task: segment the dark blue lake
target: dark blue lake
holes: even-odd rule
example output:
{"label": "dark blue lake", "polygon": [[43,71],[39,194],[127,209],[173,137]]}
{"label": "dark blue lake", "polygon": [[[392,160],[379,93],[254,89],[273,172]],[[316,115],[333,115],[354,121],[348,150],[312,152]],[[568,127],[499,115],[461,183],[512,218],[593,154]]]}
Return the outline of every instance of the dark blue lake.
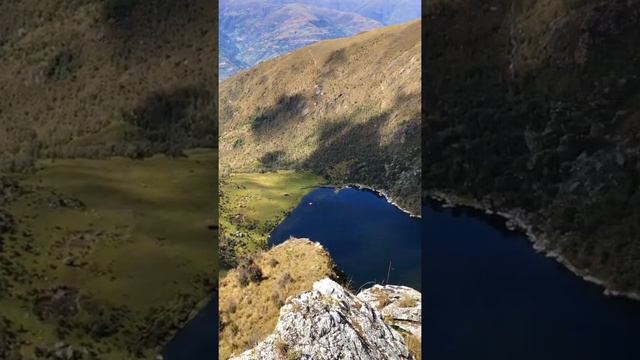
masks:
{"label": "dark blue lake", "polygon": [[425,258],[424,263],[423,332],[424,358],[435,360],[465,360],[469,359],[506,360],[567,360],[571,359],[590,360],[640,360],[640,302],[604,296],[603,289],[576,276],[555,261],[535,252],[526,237],[521,233],[509,231],[504,227],[504,221],[473,210],[441,208],[438,204],[431,203],[422,209]]}
{"label": "dark blue lake", "polygon": [[382,197],[371,191],[348,188],[337,191],[332,188],[319,188],[306,195],[299,204],[291,213],[272,233],[269,241],[271,245],[282,243],[291,236],[307,238],[320,243],[327,249],[338,268],[351,280],[354,290],[371,282],[405,285],[421,290],[421,232],[420,219],[413,218],[389,203]]}
{"label": "dark blue lake", "polygon": [[186,326],[178,331],[174,337],[165,347],[161,353],[165,360],[200,360],[217,359],[218,349],[217,331],[218,321],[218,312],[217,299],[215,296]]}

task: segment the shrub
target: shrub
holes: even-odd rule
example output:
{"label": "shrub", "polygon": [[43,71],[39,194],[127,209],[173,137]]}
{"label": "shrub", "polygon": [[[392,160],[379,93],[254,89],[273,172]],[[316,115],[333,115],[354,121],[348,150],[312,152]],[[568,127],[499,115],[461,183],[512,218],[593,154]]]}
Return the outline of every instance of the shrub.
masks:
{"label": "shrub", "polygon": [[270,298],[271,300],[278,308],[284,305],[285,301],[285,296],[283,292],[279,290],[277,290],[273,292]]}
{"label": "shrub", "polygon": [[68,49],[63,49],[52,58],[49,61],[46,73],[47,78],[54,80],[61,80],[65,78],[69,75],[76,70],[79,65],[79,60],[77,55],[72,51]]}
{"label": "shrub", "polygon": [[285,288],[288,285],[293,282],[293,279],[288,272],[285,272],[285,273],[281,275],[277,282],[278,287],[281,289]]}
{"label": "shrub", "polygon": [[121,21],[126,19],[130,15],[137,4],[138,4],[139,0],[104,0],[104,11],[107,18],[111,20],[117,21]]}
{"label": "shrub", "polygon": [[244,144],[244,140],[240,138],[239,138],[234,141],[233,146],[234,149],[237,149],[243,146]]}
{"label": "shrub", "polygon": [[252,282],[257,283],[262,280],[262,272],[260,267],[252,260],[248,260],[238,268],[237,273],[237,278],[239,283],[242,287],[246,287]]}

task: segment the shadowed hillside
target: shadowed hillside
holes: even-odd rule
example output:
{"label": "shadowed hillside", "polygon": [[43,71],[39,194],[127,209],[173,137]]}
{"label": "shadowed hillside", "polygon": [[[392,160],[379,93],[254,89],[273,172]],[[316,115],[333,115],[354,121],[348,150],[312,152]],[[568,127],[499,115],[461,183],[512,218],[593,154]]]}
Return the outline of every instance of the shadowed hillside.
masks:
{"label": "shadowed hillside", "polygon": [[426,33],[427,60],[426,75],[427,87],[423,147],[429,168],[424,172],[423,187],[427,194],[444,193],[445,197],[507,212],[529,225],[540,246],[563,259],[578,272],[604,281],[612,291],[640,292],[640,141],[638,129],[640,120],[640,1],[518,0],[468,1],[441,0],[429,2]]}
{"label": "shadowed hillside", "polygon": [[419,213],[420,136],[421,68],[420,21],[371,31],[351,38],[325,41],[307,47],[285,56],[263,63],[222,83],[220,88],[221,170],[228,172],[283,169],[310,170],[337,183],[360,183],[386,191],[403,207]]}
{"label": "shadowed hillside", "polygon": [[216,69],[212,60],[216,46],[214,6],[211,1],[139,0],[97,0],[43,1],[24,0],[0,3],[0,93],[0,133],[2,137],[0,169],[17,171],[30,168],[34,159],[42,157],[99,157],[113,155],[141,156],[156,152],[176,153],[185,148],[200,146],[213,147],[216,141]]}

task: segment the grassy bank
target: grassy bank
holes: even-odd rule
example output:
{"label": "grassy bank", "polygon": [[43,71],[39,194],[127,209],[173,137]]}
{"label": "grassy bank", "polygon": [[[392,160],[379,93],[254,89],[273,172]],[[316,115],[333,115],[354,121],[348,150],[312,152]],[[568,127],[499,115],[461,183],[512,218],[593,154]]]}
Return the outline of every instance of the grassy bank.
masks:
{"label": "grassy bank", "polygon": [[16,233],[5,238],[0,269],[8,283],[7,289],[0,293],[0,309],[14,328],[22,328],[17,337],[23,357],[32,358],[34,353],[46,353],[59,341],[72,346],[73,351],[101,359],[152,358],[155,350],[183,323],[194,306],[211,292],[217,268],[215,243],[217,155],[213,150],[191,150],[188,157],[173,159],[158,155],[142,161],[117,158],[106,160],[45,160],[40,163],[41,169],[33,174],[19,176],[28,192],[6,206],[17,222]]}
{"label": "grassy bank", "polygon": [[[311,290],[314,282],[326,277],[337,278],[332,260],[326,251],[309,241],[297,239],[279,245],[254,257],[250,266],[242,266],[232,270],[220,282],[219,312],[220,316],[219,333],[219,355],[221,359],[227,359],[233,354],[237,355],[254,346],[273,331],[277,323],[280,309],[288,298]],[[244,275],[251,272],[260,273],[247,282],[243,281]]]}
{"label": "grassy bank", "polygon": [[223,266],[233,267],[237,265],[238,259],[266,248],[268,235],[283,218],[299,203],[302,197],[316,187],[324,183],[323,179],[312,174],[289,171],[278,171],[274,172],[232,174],[220,180],[220,225],[221,229],[220,244],[220,258]]}

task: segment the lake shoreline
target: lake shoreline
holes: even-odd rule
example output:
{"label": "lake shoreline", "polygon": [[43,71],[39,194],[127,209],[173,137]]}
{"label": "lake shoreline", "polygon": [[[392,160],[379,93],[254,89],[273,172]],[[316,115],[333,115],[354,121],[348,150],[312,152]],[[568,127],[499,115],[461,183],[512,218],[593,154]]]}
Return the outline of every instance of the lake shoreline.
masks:
{"label": "lake shoreline", "polygon": [[483,212],[490,215],[497,215],[504,219],[506,228],[510,230],[519,230],[523,232],[531,243],[534,250],[556,261],[561,264],[575,275],[586,281],[602,287],[604,296],[619,297],[626,298],[631,300],[640,301],[640,293],[636,292],[625,292],[612,289],[610,283],[602,279],[590,274],[588,270],[581,269],[575,266],[565,257],[556,251],[549,249],[549,242],[548,237],[545,233],[537,234],[533,231],[532,226],[525,221],[523,212],[514,209],[505,211],[497,210],[492,209],[478,200],[458,196],[453,194],[440,191],[432,191],[427,193],[426,197],[442,204],[444,208],[466,207]]}
{"label": "lake shoreline", "polygon": [[214,299],[214,294],[213,294],[206,297],[199,301],[193,309],[189,313],[186,317],[184,323],[178,326],[176,330],[165,338],[162,345],[159,346],[153,351],[156,355],[154,359],[163,360],[172,360],[170,359],[165,359],[163,353],[168,345],[173,341],[178,333],[187,327],[194,318],[203,311],[206,306]]}
{"label": "lake shoreline", "polygon": [[395,202],[391,196],[384,190],[375,188],[376,187],[361,184],[357,183],[344,183],[346,184],[326,185],[322,185],[318,188],[334,188],[340,190],[344,189],[349,188],[368,191],[372,192],[379,196],[383,198],[390,204],[402,212],[408,215],[412,218],[421,218],[421,214],[415,214],[409,210],[404,208]]}

